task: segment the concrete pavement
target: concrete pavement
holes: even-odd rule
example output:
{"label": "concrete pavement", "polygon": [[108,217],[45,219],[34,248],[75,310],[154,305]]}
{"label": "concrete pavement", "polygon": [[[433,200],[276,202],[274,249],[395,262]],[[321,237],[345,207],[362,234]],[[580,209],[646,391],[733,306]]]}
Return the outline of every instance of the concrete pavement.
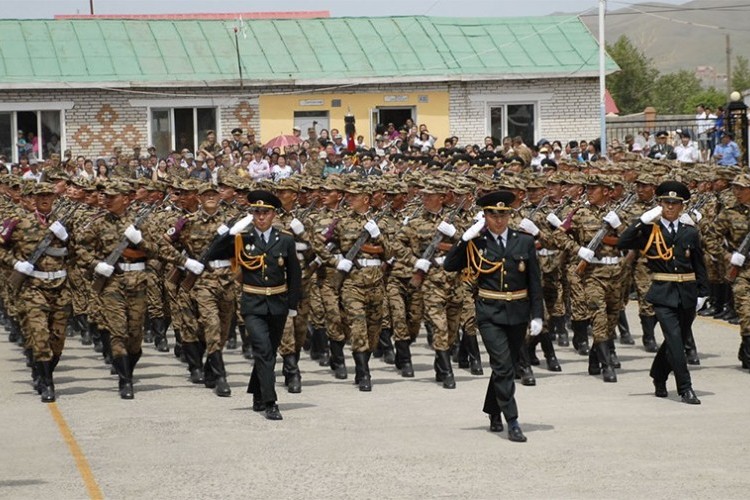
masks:
{"label": "concrete pavement", "polygon": [[[251,365],[236,350],[225,354],[233,396],[219,399],[210,390],[189,384],[186,369],[170,354],[158,353],[148,346],[136,371],[135,401],[123,401],[118,398],[116,380],[90,347],[81,347],[79,339],[69,339],[56,376],[57,406],[82,456],[74,456],[49,405],[42,404],[32,389],[20,349],[8,343],[5,331],[0,342],[0,498],[85,499],[98,490],[107,498],[523,498],[747,498],[750,374],[739,369],[737,326],[700,318],[693,327],[703,363],[690,369],[701,406],[682,405],[670,379],[668,400],[654,398],[648,371],[652,357],[637,346],[617,346],[623,366],[614,385],[586,374],[587,362],[568,348],[557,348],[564,372],[555,374],[536,368],[537,387],[517,387],[521,424],[529,440],[526,444],[509,443],[506,433],[491,434],[481,409],[489,371],[485,354],[483,378],[456,368],[457,390],[444,390],[433,380],[432,355],[422,335],[414,348],[416,379],[403,379],[379,360],[372,360],[373,392],[360,394],[353,385],[353,361],[348,358],[349,380],[335,380],[330,371],[302,355],[303,393],[291,396],[278,386],[283,422],[270,422],[250,410],[251,398],[245,391]],[[634,303],[627,310],[638,343],[640,329]],[[88,467],[92,475],[87,479],[80,474]]]}

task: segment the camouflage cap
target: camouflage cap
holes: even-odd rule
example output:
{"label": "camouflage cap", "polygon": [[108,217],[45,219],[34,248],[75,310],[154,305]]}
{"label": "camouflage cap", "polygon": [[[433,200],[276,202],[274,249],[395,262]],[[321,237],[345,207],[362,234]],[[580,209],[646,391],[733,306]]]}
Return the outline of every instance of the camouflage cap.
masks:
{"label": "camouflage cap", "polygon": [[394,194],[392,195],[406,193],[408,190],[408,186],[405,182],[397,181],[394,179],[387,183],[387,186],[385,190],[385,194]]}
{"label": "camouflage cap", "polygon": [[329,175],[322,184],[321,189],[328,191],[344,191],[346,187],[346,181],[344,177],[339,175]]}
{"label": "camouflage cap", "polygon": [[283,190],[287,190],[297,192],[301,191],[301,186],[300,181],[296,179],[291,177],[286,178],[282,179],[277,182],[274,187],[276,191]]}
{"label": "camouflage cap", "polygon": [[737,176],[740,172],[740,170],[736,168],[723,166],[715,169],[713,173],[713,180],[722,180],[733,181]]}
{"label": "camouflage cap", "polygon": [[548,180],[546,177],[538,175],[533,175],[527,179],[526,185],[526,189],[546,189]]}
{"label": "camouflage cap", "polygon": [[34,194],[36,183],[35,181],[25,181],[21,186],[21,195],[24,196],[30,196]]}
{"label": "camouflage cap", "polygon": [[198,187],[197,194],[201,195],[210,191],[217,192],[218,192],[218,190],[217,186],[212,183],[204,182]]}
{"label": "camouflage cap", "polygon": [[587,184],[587,176],[580,172],[571,172],[562,180],[562,184],[575,185],[580,185],[582,186]]}
{"label": "camouflage cap", "polygon": [[647,172],[640,172],[634,183],[640,184],[649,185],[657,185],[656,177],[652,174]]}
{"label": "camouflage cap", "polygon": [[48,181],[52,181],[54,182],[62,180],[66,181],[70,181],[70,177],[64,170],[58,169],[44,171],[44,176]]}
{"label": "camouflage cap", "polygon": [[613,188],[614,186],[610,178],[607,176],[600,174],[587,175],[585,182],[585,185],[590,186],[601,186],[609,188]]}
{"label": "camouflage cap", "polygon": [[750,174],[745,173],[743,174],[738,175],[732,180],[731,185],[741,187],[750,187]]}
{"label": "camouflage cap", "polygon": [[230,187],[236,189],[238,189],[241,183],[241,180],[238,176],[226,174],[224,175],[220,175],[218,179],[218,185],[222,185]]}
{"label": "camouflage cap", "polygon": [[33,195],[51,194],[55,194],[55,188],[53,184],[48,182],[39,182],[33,186]]}
{"label": "camouflage cap", "polygon": [[344,189],[345,192],[349,194],[367,194],[371,193],[370,185],[369,187],[365,182],[355,181],[349,183]]}
{"label": "camouflage cap", "polygon": [[129,194],[132,189],[129,184],[120,180],[111,180],[104,184],[103,190],[103,194],[108,195]]}
{"label": "camouflage cap", "polygon": [[438,179],[434,178],[435,179],[431,179],[424,183],[424,187],[420,190],[424,194],[444,194],[448,192],[451,188],[445,183]]}

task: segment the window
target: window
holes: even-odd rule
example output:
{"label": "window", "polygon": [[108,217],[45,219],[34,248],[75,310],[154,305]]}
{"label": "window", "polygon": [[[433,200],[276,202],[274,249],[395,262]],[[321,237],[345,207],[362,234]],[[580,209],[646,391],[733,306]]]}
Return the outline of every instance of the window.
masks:
{"label": "window", "polygon": [[300,128],[303,140],[308,138],[308,128],[315,128],[316,135],[323,129],[329,130],[329,116],[328,111],[294,111],[294,125]]}
{"label": "window", "polygon": [[63,138],[62,129],[63,119],[61,110],[48,110],[38,111],[14,111],[0,112],[0,154],[3,154],[14,162],[18,162],[20,156],[25,155],[30,158],[45,159],[49,158],[52,153],[63,153]]}
{"label": "window", "polygon": [[519,136],[523,138],[525,144],[530,145],[535,143],[536,104],[528,103],[516,103],[512,104],[498,105],[493,104],[489,105],[489,133],[495,140],[495,144],[500,144],[503,137],[508,136],[512,137]]}
{"label": "window", "polygon": [[151,144],[156,148],[158,157],[164,157],[173,149],[179,150],[186,149],[194,152],[205,139],[207,130],[217,131],[217,112],[215,107],[177,107],[173,108],[150,108],[150,136]]}

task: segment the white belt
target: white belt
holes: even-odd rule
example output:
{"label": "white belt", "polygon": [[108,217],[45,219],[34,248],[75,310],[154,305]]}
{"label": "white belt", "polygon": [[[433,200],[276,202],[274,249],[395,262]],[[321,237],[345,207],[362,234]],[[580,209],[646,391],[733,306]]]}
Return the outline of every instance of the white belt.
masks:
{"label": "white belt", "polygon": [[48,272],[38,271],[32,271],[31,276],[38,279],[47,280],[54,280],[66,277],[68,272],[65,270],[59,270],[57,271]]}
{"label": "white belt", "polygon": [[143,262],[136,263],[117,263],[119,269],[124,272],[145,271],[147,265]]}
{"label": "white belt", "polygon": [[381,265],[382,261],[379,259],[357,259],[357,262],[360,267],[372,267]]}
{"label": "white belt", "polygon": [[231,266],[231,264],[230,260],[212,260],[214,261],[209,261],[208,264],[211,268],[216,269],[226,268]]}
{"label": "white belt", "polygon": [[604,257],[600,259],[598,258],[592,258],[591,262],[590,263],[594,264],[611,265],[618,264],[620,261],[620,257]]}
{"label": "white belt", "polygon": [[443,265],[445,260],[445,256],[440,256],[442,257],[438,257],[434,258],[434,261],[436,265],[441,266]]}
{"label": "white belt", "polygon": [[50,256],[57,257],[67,256],[68,254],[68,249],[64,247],[49,247],[45,250],[45,254]]}
{"label": "white belt", "polygon": [[550,256],[558,253],[560,251],[556,250],[548,249],[543,248],[539,250],[538,249],[537,254],[540,256]]}

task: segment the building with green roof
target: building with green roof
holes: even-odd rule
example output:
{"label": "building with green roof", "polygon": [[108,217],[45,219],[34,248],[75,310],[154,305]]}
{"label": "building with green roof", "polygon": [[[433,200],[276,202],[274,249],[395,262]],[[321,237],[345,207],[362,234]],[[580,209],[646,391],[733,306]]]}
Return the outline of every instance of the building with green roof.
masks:
{"label": "building with green roof", "polygon": [[[97,156],[110,154],[113,148],[154,145],[162,156],[173,149],[195,149],[208,130],[216,130],[220,138],[229,137],[232,128],[252,129],[262,142],[293,128],[344,129],[344,116],[350,112],[356,119],[357,133],[373,142],[378,124],[400,126],[408,120],[426,124],[441,146],[443,139],[456,135],[461,143],[482,143],[484,137],[522,136],[528,144],[549,136],[566,140],[598,136],[598,44],[578,17],[502,18],[381,17],[256,20],[128,20],[124,19],[0,20],[0,153],[17,158],[16,137],[34,132],[39,156],[46,157],[51,151],[70,149],[73,155]],[[608,58],[607,73],[618,67]]]}

